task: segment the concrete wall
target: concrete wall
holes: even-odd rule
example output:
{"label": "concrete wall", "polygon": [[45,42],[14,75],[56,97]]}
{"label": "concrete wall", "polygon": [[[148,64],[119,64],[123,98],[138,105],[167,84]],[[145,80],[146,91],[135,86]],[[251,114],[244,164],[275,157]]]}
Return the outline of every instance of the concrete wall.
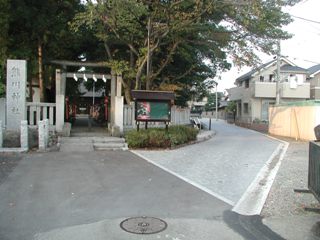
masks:
{"label": "concrete wall", "polygon": [[311,79],[310,82],[311,87],[320,87],[320,73],[318,74]]}
{"label": "concrete wall", "polygon": [[0,98],[0,121],[2,121],[2,125],[5,126],[6,124],[6,99],[4,98]]}
{"label": "concrete wall", "polygon": [[320,100],[320,87],[313,87],[312,89],[311,87],[310,96],[311,99]]}
{"label": "concrete wall", "polygon": [[[301,85],[299,85],[295,88],[290,88],[290,84],[288,83],[281,83],[280,85],[281,93],[281,97],[284,98],[293,98],[306,99],[310,98],[310,83],[304,83]],[[272,82],[255,82],[254,85],[255,86],[254,95],[256,97],[271,98],[275,98],[276,96],[276,83]]]}
{"label": "concrete wall", "polygon": [[306,140],[310,141],[315,140],[314,127],[320,124],[320,106],[275,106],[269,108],[269,133],[275,135],[289,137],[297,139]]}
{"label": "concrete wall", "polygon": [[281,97],[284,98],[294,98],[305,99],[309,99],[310,97],[310,83],[304,83],[301,85],[299,85],[295,88],[290,88],[290,84],[288,83],[282,83],[281,86]]}

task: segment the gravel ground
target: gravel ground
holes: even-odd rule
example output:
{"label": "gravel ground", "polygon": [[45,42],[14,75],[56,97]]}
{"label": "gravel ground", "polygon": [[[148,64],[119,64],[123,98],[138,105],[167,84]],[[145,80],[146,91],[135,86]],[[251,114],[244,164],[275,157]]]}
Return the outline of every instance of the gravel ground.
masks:
{"label": "gravel ground", "polygon": [[262,212],[262,217],[284,217],[296,215],[314,215],[314,213],[307,212],[302,208],[307,207],[316,207],[320,208],[320,205],[312,194],[300,193],[295,193],[293,189],[307,189],[308,181],[308,165],[309,143],[307,142],[295,141],[284,139],[290,143],[289,147],[278,172]]}

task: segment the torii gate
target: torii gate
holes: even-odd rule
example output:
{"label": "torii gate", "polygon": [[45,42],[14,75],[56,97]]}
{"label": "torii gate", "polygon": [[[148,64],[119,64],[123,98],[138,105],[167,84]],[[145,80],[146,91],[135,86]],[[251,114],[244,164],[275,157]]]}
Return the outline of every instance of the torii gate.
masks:
{"label": "torii gate", "polygon": [[[66,78],[75,76],[81,78],[84,73],[74,72],[67,72],[67,66],[80,67],[106,67],[106,63],[102,62],[95,63],[91,62],[85,62],[65,61],[55,60],[50,63],[62,66],[62,69],[56,69],[56,131],[62,133],[65,125],[64,119],[65,109],[65,100]],[[110,115],[110,130],[112,130],[116,127],[119,127],[120,133],[121,135],[123,132],[123,106],[124,98],[122,95],[122,75],[117,74],[111,70],[111,74],[105,74],[104,76],[107,80],[111,80],[110,100],[111,104]],[[101,79],[101,74],[94,74]],[[94,75],[92,73],[86,75],[91,79],[90,75]]]}

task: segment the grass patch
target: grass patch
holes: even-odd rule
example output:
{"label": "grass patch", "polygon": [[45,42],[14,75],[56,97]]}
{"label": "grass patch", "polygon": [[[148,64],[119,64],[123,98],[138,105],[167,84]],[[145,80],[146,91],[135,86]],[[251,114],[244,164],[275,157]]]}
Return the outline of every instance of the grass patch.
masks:
{"label": "grass patch", "polygon": [[125,138],[127,143],[130,148],[168,148],[176,146],[190,142],[196,140],[197,134],[198,134],[198,130],[194,128],[186,126],[170,126],[167,132],[164,128],[150,128],[146,130],[142,129],[138,131],[134,129],[129,131],[125,134]]}

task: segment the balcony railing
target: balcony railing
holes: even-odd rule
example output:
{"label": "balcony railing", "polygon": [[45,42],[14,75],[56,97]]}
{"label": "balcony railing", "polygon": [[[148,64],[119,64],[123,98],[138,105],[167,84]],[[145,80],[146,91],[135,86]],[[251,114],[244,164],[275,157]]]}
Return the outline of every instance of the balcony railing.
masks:
{"label": "balcony railing", "polygon": [[243,87],[236,87],[228,89],[229,97],[230,100],[233,101],[239,100],[242,99],[244,91],[245,91],[245,88]]}
{"label": "balcony railing", "polygon": [[[288,82],[286,82],[280,84],[280,94],[281,98],[295,98],[306,99],[310,98],[310,83],[304,83],[300,85],[298,85],[294,88],[292,88]],[[274,82],[255,82],[254,85],[254,97],[269,98],[275,98],[276,96],[276,83]]]}

